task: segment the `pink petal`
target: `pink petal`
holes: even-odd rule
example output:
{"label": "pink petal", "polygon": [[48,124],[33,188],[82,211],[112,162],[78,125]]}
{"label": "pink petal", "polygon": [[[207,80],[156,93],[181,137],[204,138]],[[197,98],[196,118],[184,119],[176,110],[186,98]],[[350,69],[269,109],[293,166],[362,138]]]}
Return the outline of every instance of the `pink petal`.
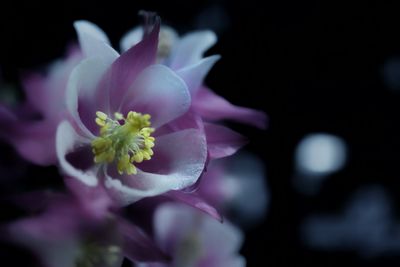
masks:
{"label": "pink petal", "polygon": [[128,205],[145,197],[149,197],[159,195],[171,190],[179,190],[188,187],[195,183],[202,173],[204,168],[207,157],[206,145],[204,135],[199,131],[193,129],[189,129],[157,137],[154,149],[154,154],[151,160],[143,162],[136,167],[141,168],[136,175],[125,175],[121,176],[117,174],[106,175],[106,179],[105,184],[109,189],[114,198],[123,205]]}
{"label": "pink petal", "polygon": [[80,207],[88,216],[88,217],[100,220],[104,220],[109,214],[111,209],[116,207],[107,192],[103,185],[99,183],[95,186],[89,186],[81,181],[75,178],[71,177],[65,177],[64,181],[66,185],[69,190],[75,197],[79,201]]}
{"label": "pink petal", "polygon": [[180,191],[175,191],[175,190],[167,193],[167,197],[168,196],[175,200],[182,202],[200,210],[201,211],[209,215],[215,219],[221,222],[223,221],[223,219],[221,215],[214,207],[209,204],[204,200],[197,194],[195,192],[191,193],[187,193]]}
{"label": "pink petal", "polygon": [[265,129],[267,124],[267,117],[264,112],[242,107],[237,106],[233,105],[223,98],[217,95],[213,92],[207,88],[202,87],[193,98],[192,103],[194,110],[204,118],[208,120],[217,120],[230,119],[256,126],[262,129]]}
{"label": "pink petal", "polygon": [[41,113],[45,119],[58,117],[60,112],[64,111],[63,107],[65,106],[65,95],[68,79],[73,69],[83,58],[80,50],[73,46],[70,50],[67,57],[65,59],[57,61],[50,65],[47,75],[42,75],[37,73],[33,73],[25,76],[22,80],[28,104],[33,107],[37,111]]}
{"label": "pink petal", "polygon": [[87,170],[82,170],[78,169],[69,162],[66,158],[67,155],[75,149],[79,147],[90,145],[90,140],[77,134],[71,124],[67,121],[63,121],[58,127],[56,135],[56,147],[57,157],[61,168],[63,172],[67,175],[75,178],[90,186],[96,186],[98,182],[96,174],[97,176],[98,167],[96,166]]}
{"label": "pink petal", "polygon": [[125,115],[130,111],[137,111],[150,114],[152,117],[151,121],[153,127],[157,128],[167,123],[184,114],[190,108],[190,95],[184,82],[171,70],[169,68],[162,65],[154,65],[145,69],[137,78],[125,98],[125,102],[122,107],[122,111]]}
{"label": "pink petal", "polygon": [[2,129],[0,132],[0,137],[13,145],[15,148],[23,158],[36,164],[45,166],[53,164],[56,162],[55,145],[55,134],[58,121],[54,120],[49,120],[29,122],[18,120],[15,114],[5,106],[0,105],[0,128]]}
{"label": "pink petal", "polygon": [[215,55],[200,60],[196,63],[188,66],[177,71],[178,76],[179,76],[185,81],[192,96],[195,96],[200,87],[209,71],[213,66],[220,58],[220,55]]}
{"label": "pink petal", "polygon": [[30,161],[36,164],[44,166],[55,164],[57,160],[55,145],[55,137],[58,121],[50,120],[44,120],[46,121],[30,122],[19,122],[14,125],[14,134],[9,136],[9,139],[21,156]]}
{"label": "pink petal", "polygon": [[229,156],[233,154],[247,143],[247,140],[241,135],[223,126],[218,125],[209,123],[204,123],[205,130],[210,157],[213,159]]}
{"label": "pink petal", "polygon": [[149,34],[144,36],[143,40],[122,54],[118,59],[114,61],[111,67],[105,75],[98,89],[98,94],[103,95],[110,100],[110,107],[112,111],[117,111],[120,106],[123,99],[128,90],[141,72],[150,65],[156,63],[158,41],[158,37],[160,26],[160,21],[157,16],[155,24],[152,30]]}
{"label": "pink petal", "polygon": [[144,262],[158,261],[163,262],[167,261],[168,256],[164,254],[156,244],[139,228],[135,225],[126,221],[119,219],[119,223],[120,229],[123,235],[123,245],[124,255],[130,260],[135,262],[139,261]]}
{"label": "pink petal", "polygon": [[188,34],[182,37],[175,47],[172,53],[170,61],[171,63],[170,65],[172,69],[177,70],[190,65],[197,63],[203,57],[203,53],[216,43],[217,39],[216,35],[211,31],[196,31]]}

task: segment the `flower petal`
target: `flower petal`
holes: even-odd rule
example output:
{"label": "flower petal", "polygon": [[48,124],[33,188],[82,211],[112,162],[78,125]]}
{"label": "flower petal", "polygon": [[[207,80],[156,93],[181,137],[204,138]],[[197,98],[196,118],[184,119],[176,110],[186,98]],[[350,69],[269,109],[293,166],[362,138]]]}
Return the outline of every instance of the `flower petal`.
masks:
{"label": "flower petal", "polygon": [[106,64],[110,64],[116,60],[119,55],[110,45],[110,43],[105,33],[96,25],[88,21],[81,20],[75,22],[74,25],[78,35],[80,45],[84,54],[88,58],[97,57],[102,59]]}
{"label": "flower petal", "polygon": [[125,34],[122,38],[120,42],[120,48],[123,53],[141,41],[143,37],[143,27],[139,26],[134,28]]}
{"label": "flower petal", "polygon": [[174,133],[157,137],[154,149],[154,154],[151,160],[142,163],[137,167],[141,168],[136,175],[127,175],[112,177],[106,173],[105,185],[109,188],[113,197],[123,205],[127,205],[143,198],[159,195],[171,190],[179,190],[187,187],[195,183],[202,173],[204,168],[207,157],[206,145],[204,136],[199,130],[190,129]]}
{"label": "flower petal", "polygon": [[110,106],[112,111],[117,111],[121,104],[122,99],[124,99],[126,93],[141,72],[150,65],[156,63],[157,54],[158,38],[160,26],[160,19],[157,17],[154,25],[150,33],[144,36],[143,40],[122,54],[118,59],[114,61],[111,67],[105,75],[99,87],[98,93],[108,96],[110,100]]}
{"label": "flower petal", "polygon": [[221,215],[214,207],[209,204],[204,200],[197,194],[194,192],[190,193],[186,193],[181,191],[174,191],[167,192],[167,196],[171,197],[173,199],[184,203],[188,205],[198,209],[214,218],[222,223],[223,219]]}
{"label": "flower petal", "polygon": [[55,120],[51,120],[28,122],[19,120],[13,112],[5,106],[0,105],[0,137],[13,145],[20,155],[27,160],[39,165],[50,165],[56,163],[55,144],[55,134],[58,122]]}
{"label": "flower petal", "polygon": [[220,158],[232,155],[233,154],[247,143],[247,140],[241,135],[223,126],[218,125],[209,123],[204,123],[205,130],[210,157],[212,159]]}
{"label": "flower petal", "polygon": [[55,164],[57,161],[55,145],[55,137],[58,121],[50,120],[45,121],[31,122],[18,122],[14,125],[13,134],[8,138],[20,155],[27,160],[39,165],[45,166]]}
{"label": "flower petal", "polygon": [[123,245],[124,255],[130,260],[135,262],[139,261],[144,262],[154,262],[156,261],[161,262],[165,262],[168,258],[152,240],[139,227],[120,218],[119,221],[119,225],[124,238]]}
{"label": "flower petal", "polygon": [[24,92],[25,92],[28,104],[43,115],[44,119],[54,118],[58,116],[63,109],[59,107],[64,107],[65,99],[65,92],[69,76],[74,68],[83,58],[81,51],[74,45],[69,49],[67,57],[61,60],[56,61],[49,66],[48,72],[44,76],[40,73],[31,73],[24,75],[23,80],[22,78]]}
{"label": "flower petal", "polygon": [[264,112],[244,107],[236,106],[230,103],[225,99],[219,96],[206,87],[202,87],[193,98],[192,104],[195,111],[204,118],[208,120],[215,120],[230,119],[241,122],[249,124],[260,128],[265,129],[267,125],[267,117]]}
{"label": "flower petal", "polygon": [[203,57],[203,53],[216,43],[217,39],[216,35],[212,31],[207,30],[203,31],[199,31],[190,33],[182,37],[181,39],[174,49],[171,58],[170,65],[172,69],[177,70],[186,66],[196,63]]}
{"label": "flower petal", "polygon": [[185,81],[192,96],[195,96],[200,87],[209,71],[213,66],[221,57],[218,55],[214,55],[201,60],[195,64],[186,67],[177,71],[178,76],[179,76]]}
{"label": "flower petal", "polygon": [[132,86],[125,98],[125,102],[122,107],[122,112],[125,114],[132,110],[150,114],[152,117],[151,121],[153,127],[157,128],[177,118],[185,113],[189,108],[191,103],[191,99],[185,83],[171,70],[169,68],[162,65],[154,65],[147,68],[141,73]]}
{"label": "flower petal", "polygon": [[[239,257],[238,252],[243,241],[243,233],[238,229],[228,222],[222,224],[210,218],[187,206],[175,203],[167,203],[160,206],[156,211],[154,219],[154,224],[156,239],[161,248],[173,255],[175,261],[180,262],[185,257],[185,262],[197,263],[192,266],[202,266],[198,263],[204,263],[204,266],[232,266],[230,265],[217,265],[213,263],[229,263],[234,262],[233,259]],[[181,246],[186,239],[196,243],[197,252],[188,250],[182,251]],[[186,257],[191,257],[190,253],[193,253],[192,259]]]}
{"label": "flower petal", "polygon": [[79,146],[82,146],[90,144],[90,140],[79,135],[76,132],[72,126],[68,121],[63,121],[59,126],[57,130],[56,137],[56,151],[60,166],[64,172],[68,175],[78,179],[89,186],[93,186],[97,185],[98,181],[96,175],[98,169],[99,168],[95,166],[85,171],[75,168],[66,158],[67,154],[71,152]]}
{"label": "flower petal", "polygon": [[108,112],[108,101],[106,97],[97,98],[95,94],[96,92],[96,87],[102,76],[109,66],[97,58],[91,58],[82,61],[72,72],[67,85],[66,96],[66,103],[68,111],[70,112],[75,122],[83,133],[90,138],[94,137],[93,133],[97,131],[98,128],[95,123],[96,111]]}

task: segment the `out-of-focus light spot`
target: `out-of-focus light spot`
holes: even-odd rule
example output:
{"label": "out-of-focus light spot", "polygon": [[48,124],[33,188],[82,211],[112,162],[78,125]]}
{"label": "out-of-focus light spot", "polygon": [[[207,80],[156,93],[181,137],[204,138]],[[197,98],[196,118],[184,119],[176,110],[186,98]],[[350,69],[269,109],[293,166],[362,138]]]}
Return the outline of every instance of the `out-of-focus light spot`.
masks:
{"label": "out-of-focus light spot", "polygon": [[296,151],[296,161],[297,169],[301,174],[316,177],[324,176],[341,169],[345,165],[347,151],[345,143],[341,138],[328,134],[318,133],[320,134],[311,134],[305,137],[299,144]]}
{"label": "out-of-focus light spot", "polygon": [[400,252],[400,228],[398,224],[394,222],[392,214],[391,202],[383,189],[376,186],[361,189],[357,192],[342,215],[332,216],[313,216],[305,220],[301,230],[303,240],[307,245],[316,249],[325,250],[352,250],[357,251],[362,257],[371,257],[386,253]]}
{"label": "out-of-focus light spot", "polygon": [[400,90],[400,57],[392,57],[385,61],[385,62],[382,69],[382,74],[385,85],[389,88],[393,90]]}

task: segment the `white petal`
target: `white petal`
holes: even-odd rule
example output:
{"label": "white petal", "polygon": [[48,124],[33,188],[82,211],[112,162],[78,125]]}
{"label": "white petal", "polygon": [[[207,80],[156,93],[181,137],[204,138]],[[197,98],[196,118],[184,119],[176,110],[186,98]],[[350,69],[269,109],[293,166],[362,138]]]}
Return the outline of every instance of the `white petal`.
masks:
{"label": "white petal", "polygon": [[217,39],[216,35],[211,31],[207,30],[205,31],[198,31],[190,33],[182,37],[181,39],[174,48],[172,53],[171,58],[170,64],[171,68],[176,70],[193,64],[200,60],[203,56],[204,52],[216,43]]}
{"label": "white petal", "polygon": [[87,21],[82,20],[74,22],[74,26],[77,32],[79,40],[80,45],[85,56],[89,58],[94,57],[98,57],[102,59],[105,63],[111,64],[119,55],[110,45],[110,43],[105,33],[96,25],[92,23]]}
{"label": "white petal", "polygon": [[200,87],[209,71],[220,58],[220,55],[214,55],[209,57],[208,57],[201,60],[195,64],[188,66],[177,71],[177,75],[183,79],[187,85],[192,97],[195,96]]}
{"label": "white petal", "polygon": [[152,127],[157,128],[173,120],[184,114],[189,108],[191,104],[191,98],[185,82],[170,69],[162,65],[154,65],[147,68],[139,75],[125,97],[122,112],[126,113],[132,110],[144,113],[149,113],[152,117]]}
{"label": "white petal", "polygon": [[77,134],[71,124],[67,121],[63,121],[57,128],[56,139],[56,149],[57,155],[62,171],[69,176],[76,178],[80,180],[84,183],[90,186],[95,186],[98,182],[96,175],[98,169],[97,167],[84,171],[77,169],[73,166],[67,161],[66,156],[68,154],[78,147],[84,145],[90,145],[90,139],[85,138]]}
{"label": "white petal", "polygon": [[[97,58],[91,58],[82,61],[72,72],[68,81],[66,92],[66,104],[68,110],[79,127],[88,138],[94,138],[94,136],[84,123],[81,120],[95,120],[95,112],[99,110],[106,112],[108,111],[103,108],[97,109],[97,107],[101,107],[101,104],[105,105],[105,103],[96,102],[95,97],[95,90],[98,83],[108,67],[105,63]],[[93,118],[82,118],[78,112],[78,103],[85,105],[85,110],[92,108]]]}
{"label": "white petal", "polygon": [[[130,175],[118,176],[114,178],[107,174],[105,182],[106,186],[110,189],[115,198],[123,205],[128,205],[142,198],[159,195],[171,190],[179,190],[187,187],[195,183],[203,171],[207,156],[206,141],[203,134],[199,130],[190,129],[158,137],[154,149],[154,157],[146,163],[156,165],[152,167],[159,168],[158,173],[145,172],[138,169],[137,175]],[[163,156],[168,156],[166,159],[169,163],[167,167],[163,170]]]}

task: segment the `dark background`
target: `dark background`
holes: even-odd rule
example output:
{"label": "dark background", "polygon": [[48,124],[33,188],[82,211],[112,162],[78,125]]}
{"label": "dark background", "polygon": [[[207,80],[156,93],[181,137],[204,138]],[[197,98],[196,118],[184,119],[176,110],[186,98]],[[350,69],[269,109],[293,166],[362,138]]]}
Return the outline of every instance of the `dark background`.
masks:
{"label": "dark background", "polygon": [[[247,232],[247,238],[242,251],[250,266],[336,266],[346,264],[353,266],[399,266],[400,255],[382,256],[366,260],[349,251],[322,252],[304,246],[299,236],[299,227],[303,219],[310,214],[340,211],[357,188],[364,184],[383,184],[394,199],[400,204],[398,174],[400,143],[399,135],[400,91],[389,90],[381,78],[384,61],[400,55],[400,9],[393,5],[358,3],[339,4],[335,1],[222,1],[112,1],[102,2],[93,1],[55,1],[48,3],[37,1],[2,1],[0,5],[0,63],[4,82],[15,83],[24,70],[40,67],[63,55],[67,44],[76,38],[72,24],[74,20],[85,19],[98,24],[108,35],[115,47],[124,33],[139,22],[138,9],[157,11],[164,22],[176,28],[182,33],[200,26],[210,26],[217,31],[220,42],[208,52],[222,54],[222,59],[210,73],[206,82],[218,93],[236,104],[264,110],[270,117],[269,129],[265,132],[249,127],[232,124],[234,128],[249,136],[251,142],[248,149],[261,157],[266,163],[272,200],[265,223]],[[349,152],[346,168],[328,178],[317,195],[309,197],[299,194],[292,186],[294,171],[293,151],[303,136],[312,132],[328,132],[342,137],[348,145]],[[56,169],[44,170],[26,165],[30,174],[29,186],[36,188],[46,184]],[[1,159],[4,165],[15,164],[10,148],[4,147]],[[397,220],[400,205],[395,206]]]}

